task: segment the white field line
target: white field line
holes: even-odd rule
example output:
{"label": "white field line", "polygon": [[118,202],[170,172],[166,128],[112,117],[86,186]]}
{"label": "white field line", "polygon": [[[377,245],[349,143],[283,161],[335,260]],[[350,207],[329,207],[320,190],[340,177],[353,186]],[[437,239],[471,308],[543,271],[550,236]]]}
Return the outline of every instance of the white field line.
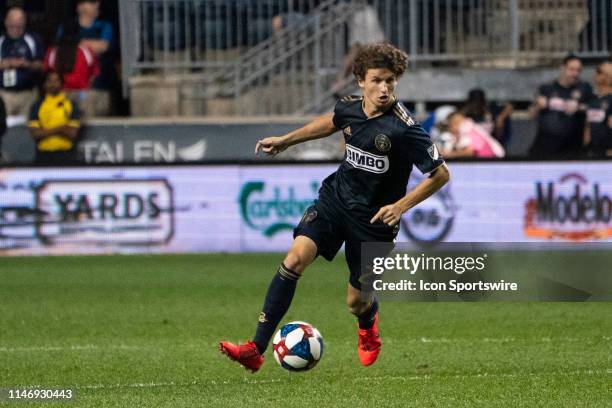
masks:
{"label": "white field line", "polygon": [[560,342],[580,342],[596,340],[610,341],[610,337],[604,336],[600,338],[586,338],[564,337],[552,337],[530,338],[516,338],[512,337],[490,338],[434,338],[420,337],[420,343],[463,343],[467,342],[470,343],[474,342],[495,343],[529,342],[539,342],[543,343]]}
{"label": "white field line", "polygon": [[221,385],[244,384],[261,384],[280,383],[282,379],[270,379],[266,380],[246,379],[246,378],[240,381],[232,380],[204,380],[200,381],[196,380],[189,382],[161,382],[157,383],[153,382],[144,383],[112,384],[96,384],[75,386],[76,389],[106,389],[129,388],[147,388],[170,387],[179,387],[201,385]]}
{"label": "white field line", "polygon": [[[355,383],[376,381],[381,382],[387,382],[392,381],[403,382],[442,379],[497,378],[543,377],[547,377],[556,375],[567,376],[608,375],[612,375],[612,367],[605,370],[589,370],[548,372],[538,373],[492,373],[484,372],[469,374],[431,374],[400,376],[383,376],[363,377],[353,378],[351,381]],[[183,387],[189,386],[208,385],[216,386],[219,385],[228,385],[247,384],[252,385],[281,383],[287,380],[279,379],[281,378],[260,380],[243,378],[243,380],[196,380],[188,382],[161,382],[127,383],[103,384],[77,385],[73,387],[78,390],[118,389],[127,388],[146,388]],[[39,388],[42,386],[36,385],[29,385],[24,388]]]}
{"label": "white field line", "polygon": [[402,382],[418,380],[426,380],[444,378],[454,378],[458,379],[477,378],[509,378],[532,377],[545,377],[557,375],[568,376],[602,375],[612,375],[612,367],[604,370],[587,370],[571,371],[567,372],[563,371],[554,372],[532,373],[491,373],[485,372],[470,374],[450,374],[446,375],[442,373],[432,375],[430,374],[407,376],[388,376],[362,377],[353,379],[354,382],[367,381],[400,381]]}
{"label": "white field line", "polygon": [[116,345],[107,345],[101,346],[90,344],[84,345],[58,346],[41,346],[19,347],[0,347],[0,352],[10,353],[13,352],[35,352],[40,351],[44,352],[61,351],[77,351],[100,350],[143,350],[148,348],[140,346]]}
{"label": "white field line", "polygon": [[[528,342],[546,343],[569,342],[611,341],[612,341],[612,336],[593,337],[595,338],[561,337],[521,338],[508,337],[492,338],[430,338],[426,337],[402,339],[402,343],[409,342],[432,343],[448,343],[452,344],[465,343],[505,343]],[[124,345],[102,345],[86,344],[84,345],[56,346],[38,346],[16,347],[0,347],[0,353],[39,352],[70,351],[93,351],[116,350],[126,350],[143,351],[147,350],[164,349],[160,346]],[[177,344],[171,346],[174,348],[202,348],[208,345],[196,344]],[[216,347],[216,343],[210,347]],[[389,339],[387,343],[392,343]]]}

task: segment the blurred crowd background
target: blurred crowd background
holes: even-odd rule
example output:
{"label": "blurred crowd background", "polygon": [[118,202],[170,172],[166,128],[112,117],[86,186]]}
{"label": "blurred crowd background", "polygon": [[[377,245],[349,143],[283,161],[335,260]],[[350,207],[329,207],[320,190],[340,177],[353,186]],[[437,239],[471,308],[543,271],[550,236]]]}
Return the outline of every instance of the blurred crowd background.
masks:
{"label": "blurred crowd background", "polygon": [[[351,72],[352,57],[366,43],[389,41],[408,52],[411,68],[400,82],[397,97],[408,106],[432,136],[447,159],[529,157],[534,159],[612,157],[612,4],[607,0],[404,0],[90,0],[50,1],[6,0],[0,7],[4,29],[0,41],[0,129],[25,127],[36,151],[33,161],[56,165],[80,160],[79,143],[86,138],[85,128],[109,121],[141,119],[145,124],[171,117],[176,121],[199,119],[218,122],[278,118],[299,122],[310,116],[331,110],[337,97],[359,92]],[[13,139],[1,145],[5,163],[17,162],[5,148],[18,149]],[[334,146],[324,158],[341,158],[343,148]],[[321,157],[302,152],[302,158]]]}

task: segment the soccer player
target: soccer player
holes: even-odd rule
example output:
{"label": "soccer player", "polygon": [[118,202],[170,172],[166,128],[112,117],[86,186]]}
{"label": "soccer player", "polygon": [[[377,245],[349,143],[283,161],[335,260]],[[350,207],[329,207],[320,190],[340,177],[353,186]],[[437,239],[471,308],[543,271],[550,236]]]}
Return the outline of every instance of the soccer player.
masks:
{"label": "soccer player", "polygon": [[[269,286],[254,339],[244,344],[234,344],[226,341],[220,342],[220,351],[252,372],[257,371],[263,363],[263,355],[276,328],[290,306],[298,279],[319,254],[330,262],[345,242],[346,259],[350,272],[347,297],[347,305],[358,321],[358,355],[362,365],[370,365],[375,362],[382,346],[378,328],[378,302],[370,291],[362,290],[361,263],[361,242],[379,242],[392,244],[399,230],[401,215],[440,189],[449,179],[449,171],[429,136],[394,95],[396,85],[407,66],[407,55],[390,44],[379,43],[364,46],[355,57],[354,73],[363,96],[348,96],[337,102],[334,112],[317,118],[304,127],[279,137],[268,137],[258,141],[254,151],[275,155],[296,144],[328,136],[341,129],[346,143],[346,154],[338,170],[324,180],[315,204],[308,208],[295,230],[293,243]],[[408,179],[413,165],[431,175],[406,194]]]}

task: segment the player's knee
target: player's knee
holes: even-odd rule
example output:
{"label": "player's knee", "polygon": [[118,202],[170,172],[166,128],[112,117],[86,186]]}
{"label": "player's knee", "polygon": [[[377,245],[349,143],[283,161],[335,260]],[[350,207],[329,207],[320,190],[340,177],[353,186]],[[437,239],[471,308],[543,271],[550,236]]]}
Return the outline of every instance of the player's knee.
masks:
{"label": "player's knee", "polygon": [[283,262],[285,267],[301,275],[302,273],[308,265],[306,261],[300,252],[292,249],[287,254]]}

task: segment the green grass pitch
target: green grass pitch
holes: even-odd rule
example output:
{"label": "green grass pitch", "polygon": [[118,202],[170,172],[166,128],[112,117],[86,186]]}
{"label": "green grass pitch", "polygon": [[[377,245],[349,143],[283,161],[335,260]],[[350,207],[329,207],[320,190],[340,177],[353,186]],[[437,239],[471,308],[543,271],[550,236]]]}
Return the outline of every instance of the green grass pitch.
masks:
{"label": "green grass pitch", "polygon": [[[0,263],[0,387],[68,387],[76,390],[76,400],[69,404],[55,404],[51,406],[96,407],[413,407],[609,407],[612,403],[612,303],[431,303],[385,302],[381,304],[381,330],[384,346],[378,362],[372,367],[360,367],[356,352],[356,323],[344,305],[348,274],[341,255],[332,263],[317,261],[301,279],[293,305],[284,321],[303,320],[313,323],[324,336],[325,350],[320,364],[308,373],[291,373],[280,369],[269,352],[261,372],[252,375],[216,351],[219,339],[244,340],[252,336],[265,291],[282,254],[255,254],[251,255],[207,255],[1,258]],[[8,406],[46,406],[39,403],[3,403]]]}

